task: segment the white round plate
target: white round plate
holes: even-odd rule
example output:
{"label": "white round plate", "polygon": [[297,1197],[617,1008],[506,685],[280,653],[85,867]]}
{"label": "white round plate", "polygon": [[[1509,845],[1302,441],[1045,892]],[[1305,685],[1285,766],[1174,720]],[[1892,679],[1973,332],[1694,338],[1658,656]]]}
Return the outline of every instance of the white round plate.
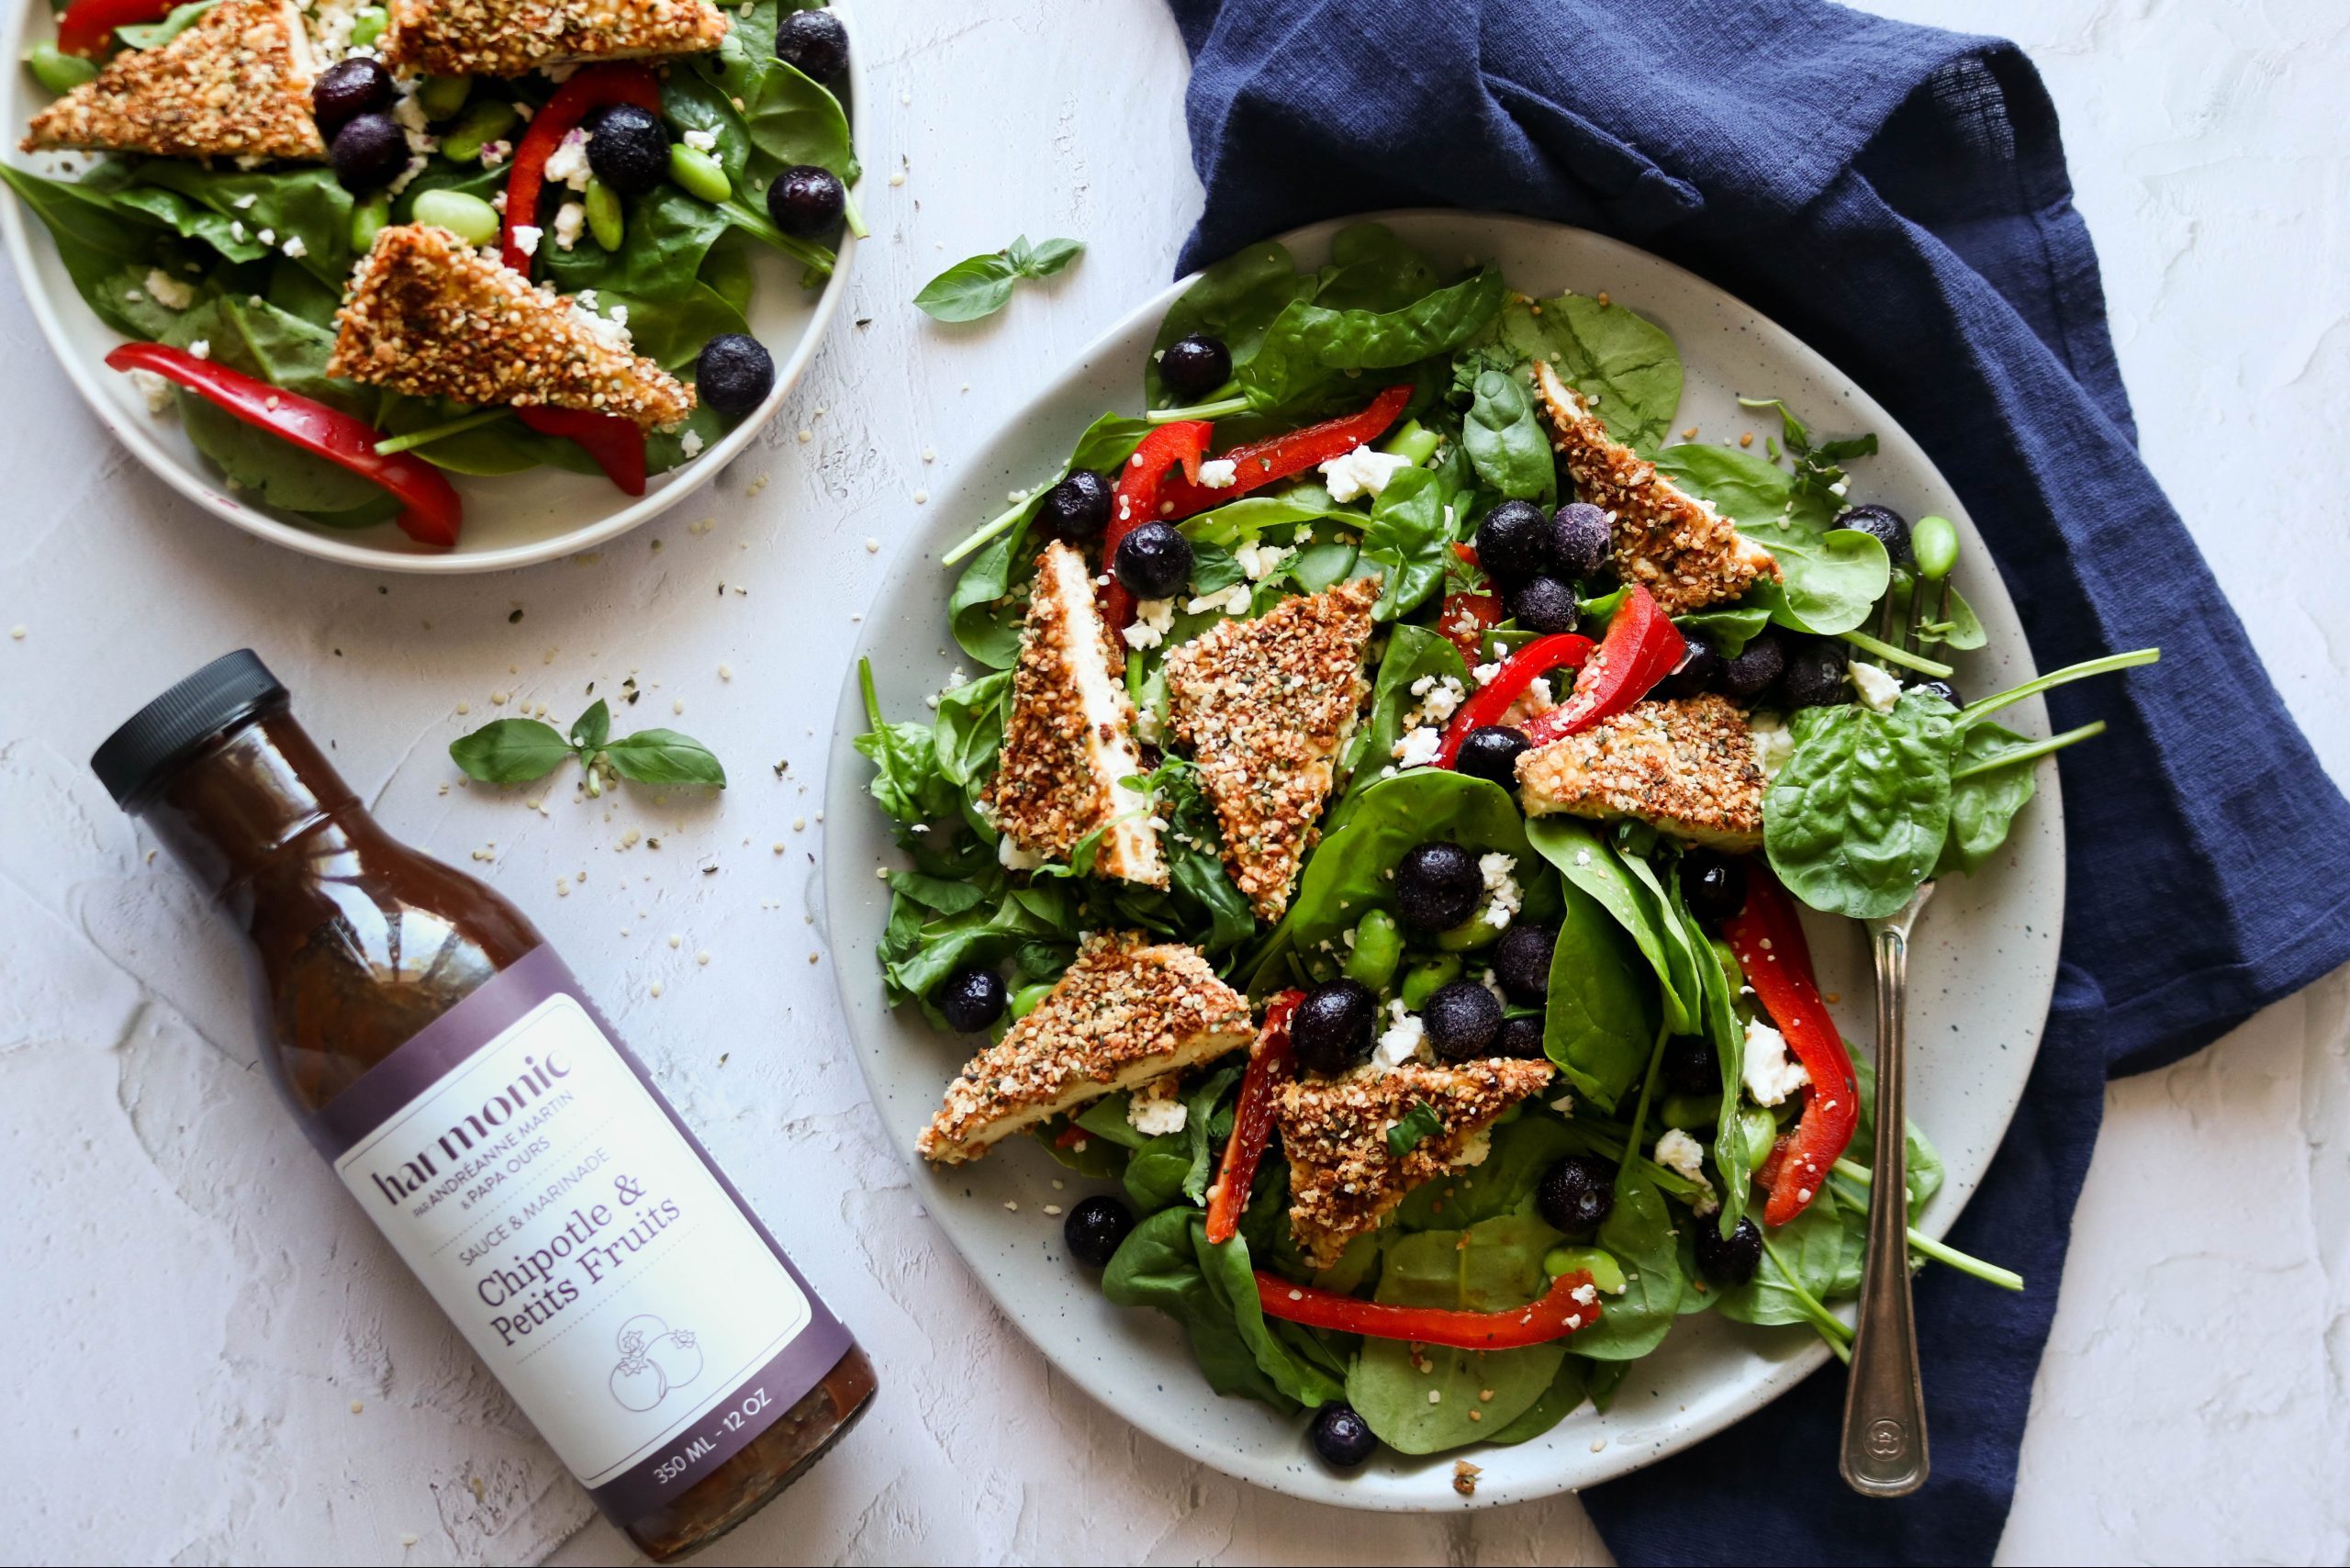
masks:
{"label": "white round plate", "polygon": [[[886,1008],[873,954],[887,917],[888,890],[874,868],[903,864],[867,792],[870,767],[848,743],[866,724],[853,668],[836,721],[827,795],[827,916],[851,1034],[883,1126],[908,1162],[922,1202],[1014,1324],[1070,1379],[1161,1442],[1227,1473],[1302,1498],[1353,1507],[1421,1511],[1519,1502],[1597,1484],[1691,1443],[1748,1415],[1818,1367],[1828,1351],[1807,1328],[1750,1328],[1707,1314],[1682,1320],[1660,1351],[1635,1364],[1606,1415],[1584,1406],[1537,1441],[1424,1459],[1385,1454],[1352,1475],[1319,1464],[1304,1439],[1304,1420],[1208,1390],[1173,1322],[1156,1313],[1109,1306],[1092,1272],[1069,1259],[1046,1204],[1072,1204],[1088,1189],[1032,1140],[1015,1139],[979,1164],[940,1170],[912,1156],[915,1138],[970,1045]],[[1701,279],[1627,245],[1586,232],[1516,218],[1419,211],[1378,218],[1433,258],[1496,260],[1514,290],[1606,294],[1669,330],[1687,365],[1679,426],[1711,441],[1777,430],[1736,406],[1736,394],[1784,397],[1823,436],[1874,431],[1881,454],[1854,465],[1854,491],[1913,517],[1935,511],[1956,520],[1965,544],[1959,575],[1989,634],[1986,649],[1958,657],[1962,689],[1986,694],[2034,674],[2015,610],[1958,498],[1911,438],[1848,378],[1784,330]],[[2063,827],[2053,767],[2042,768],[2039,797],[2021,814],[2004,857],[1977,878],[1948,880],[1922,922],[1911,961],[1910,1113],[1947,1159],[1947,1180],[1921,1223],[1939,1237],[1978,1182],[2020,1096],[2053,990],[2064,889]],[[1141,368],[1161,317],[1190,279],[1149,300],[1099,340],[978,453],[892,569],[862,630],[886,713],[917,718],[948,675],[945,607],[956,574],[936,565],[941,551],[1002,506],[1004,492],[1051,474],[1084,425],[1103,410],[1139,408]],[[1808,923],[1823,986],[1851,1040],[1872,1040],[1872,984],[1859,925],[1823,918]],[[1301,264],[1320,265],[1339,223],[1321,223],[1284,238]],[[1484,1467],[1472,1499],[1450,1490],[1455,1456]],[[2010,709],[2006,722],[2033,736],[2048,733],[2037,700]]]}
{"label": "white round plate", "polygon": [[[833,274],[820,291],[800,288],[799,264],[764,246],[751,247],[756,286],[748,316],[749,328],[778,362],[775,386],[759,408],[694,460],[649,481],[643,497],[630,498],[601,476],[539,469],[497,477],[450,476],[464,500],[461,541],[447,551],[419,545],[388,522],[362,530],[325,530],[283,515],[225,486],[220,474],[193,447],[173,414],[153,415],[129,377],[106,368],[103,356],[124,340],[92,313],[73,285],[43,225],[10,193],[0,192],[0,231],[41,331],[65,375],[101,422],[150,470],[186,498],[250,533],[316,557],[382,571],[458,574],[513,569],[596,547],[654,518],[699,490],[757,436],[806,368],[844,297],[856,241],[844,233]],[[32,172],[56,176],[58,155],[17,152],[21,128],[52,97],[21,67],[0,70],[0,125],[9,162]],[[8,60],[55,36],[49,6],[20,5]],[[863,93],[853,50],[848,111],[855,144],[864,147],[858,116]]]}

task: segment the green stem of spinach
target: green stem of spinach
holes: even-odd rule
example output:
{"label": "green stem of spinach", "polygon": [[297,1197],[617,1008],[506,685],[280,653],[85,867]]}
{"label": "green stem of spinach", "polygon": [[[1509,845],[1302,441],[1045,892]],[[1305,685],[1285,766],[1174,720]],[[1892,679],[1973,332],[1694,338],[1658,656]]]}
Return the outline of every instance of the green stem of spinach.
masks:
{"label": "green stem of spinach", "polygon": [[2160,648],[2151,647],[2091,659],[2040,677],[2013,689],[1971,703],[1962,710],[1955,724],[1962,731],[1999,710],[2055,687],[2087,678],[2156,662],[2160,655]]}
{"label": "green stem of spinach", "polygon": [[940,559],[942,566],[952,566],[986,544],[1016,523],[1039,492],[1058,484],[1067,476],[1068,470],[1064,465],[1042,485],[1028,493],[943,554]]}
{"label": "green stem of spinach", "polygon": [[1165,409],[1147,412],[1144,417],[1147,422],[1155,425],[1188,420],[1209,420],[1246,412],[1251,406],[1246,396],[1233,396],[1184,408]]}
{"label": "green stem of spinach", "polygon": [[1852,630],[1839,634],[1841,640],[1874,655],[1886,662],[1901,666],[1937,678],[1946,678],[1954,673],[1953,666],[1914,654],[1866,633]]}
{"label": "green stem of spinach", "polygon": [[2100,720],[2048,738],[2020,746],[1953,769],[1951,776],[1953,783],[2032,760],[2102,734],[2107,728],[2106,722]]}
{"label": "green stem of spinach", "polygon": [[[1924,1258],[1936,1261],[2003,1289],[2020,1292],[2026,1284],[2021,1275],[1953,1249],[1908,1226],[1906,1233],[1910,1249]],[[1865,1190],[1871,1185],[1871,1171],[1849,1159],[1839,1159],[1831,1168],[1832,1173]],[[1867,1200],[1830,1182],[1830,1193],[1857,1213],[1866,1213]]]}
{"label": "green stem of spinach", "polygon": [[1623,1161],[1662,1192],[1695,1208],[1700,1199],[1714,1196],[1711,1187],[1661,1166],[1627,1145],[1625,1141],[1586,1121],[1571,1120],[1565,1125],[1577,1152],[1592,1152],[1603,1158]]}
{"label": "green stem of spinach", "polygon": [[811,274],[819,277],[830,277],[835,260],[833,252],[786,234],[767,218],[735,198],[712,204],[726,220],[759,240],[802,262]]}
{"label": "green stem of spinach", "polygon": [[378,456],[395,455],[505,419],[510,415],[512,409],[503,407],[481,409],[424,429],[385,440],[375,444],[374,450]]}
{"label": "green stem of spinach", "polygon": [[1785,1262],[1766,1236],[1762,1242],[1763,1253],[1780,1274],[1785,1289],[1795,1299],[1807,1320],[1840,1360],[1849,1364],[1851,1357],[1849,1347],[1854,1332],[1841,1321],[1804,1287],[1796,1274]]}
{"label": "green stem of spinach", "polygon": [[1633,1159],[1645,1140],[1646,1119],[1653,1099],[1661,1070],[1662,1052],[1670,1036],[1670,1024],[1661,1024],[1629,1128],[1626,1149],[1620,1157],[1617,1181],[1619,1187],[1630,1169]]}
{"label": "green stem of spinach", "polygon": [[869,231],[864,220],[852,191],[844,185],[844,217],[848,232],[856,238],[862,240],[869,237]]}

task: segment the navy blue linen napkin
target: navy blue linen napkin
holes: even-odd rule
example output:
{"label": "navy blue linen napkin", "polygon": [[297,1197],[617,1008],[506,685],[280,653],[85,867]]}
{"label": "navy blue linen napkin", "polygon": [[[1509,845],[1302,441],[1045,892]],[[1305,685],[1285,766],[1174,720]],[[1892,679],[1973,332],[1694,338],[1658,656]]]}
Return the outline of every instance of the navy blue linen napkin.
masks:
{"label": "navy blue linen napkin", "polygon": [[2350,811],[2290,721],[2188,532],[2137,454],[2089,235],[2073,206],[2053,108],[2030,62],[2010,43],[1903,25],[1806,0],[1169,0],[1194,62],[1187,117],[1206,203],[1185,268],[1306,220],[1427,204],[1528,214],[1609,232],[1688,266],[1774,317],[1851,374],[1924,443],[1991,543],[2042,667],[2159,643],[2161,665],[2060,689],[2049,700],[2059,728],[2106,719],[2107,734],[2062,756],[2069,843],[2065,928],[2054,1005],[2022,1106],[1953,1239],[2027,1275],[2020,1296],[1930,1268],[1918,1293],[1932,1428],[1933,1479],[1909,1500],[1867,1503],[1845,1489],[1834,1467],[1843,1379],[1833,1365],[1739,1428],[1583,1497],[1622,1562],[1988,1562],[2005,1525],[2020,1440],[2109,1077],[2173,1062],[2350,958]]}

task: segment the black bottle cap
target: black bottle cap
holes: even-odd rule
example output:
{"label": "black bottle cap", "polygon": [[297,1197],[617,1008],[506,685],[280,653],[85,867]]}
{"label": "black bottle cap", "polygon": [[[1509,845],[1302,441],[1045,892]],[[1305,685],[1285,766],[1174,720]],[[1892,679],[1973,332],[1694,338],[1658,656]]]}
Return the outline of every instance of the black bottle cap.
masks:
{"label": "black bottle cap", "polygon": [[246,648],[217,658],[156,698],[115,731],[93,754],[91,767],[119,806],[136,813],[153,787],[208,741],[286,701],[287,692],[252,650]]}

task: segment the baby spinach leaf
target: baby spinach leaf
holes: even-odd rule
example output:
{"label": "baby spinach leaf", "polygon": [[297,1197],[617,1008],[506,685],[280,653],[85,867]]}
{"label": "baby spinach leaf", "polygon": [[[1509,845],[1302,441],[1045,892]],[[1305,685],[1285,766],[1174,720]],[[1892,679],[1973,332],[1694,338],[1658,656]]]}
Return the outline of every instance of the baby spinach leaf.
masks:
{"label": "baby spinach leaf", "polygon": [[621,250],[609,253],[586,236],[567,252],[551,241],[542,245],[536,259],[542,273],[564,293],[576,295],[582,289],[610,290],[634,300],[678,300],[692,293],[699,282],[699,274],[711,247],[729,229],[729,220],[720,210],[666,182],[631,203]]}
{"label": "baby spinach leaf", "polygon": [[1852,1214],[1823,1196],[1785,1224],[1766,1232],[1770,1246],[1754,1276],[1744,1284],[1718,1293],[1717,1311],[1733,1321],[1761,1325],[1808,1324],[1813,1316],[1789,1282],[1819,1302],[1853,1294],[1859,1286],[1865,1227]]}
{"label": "baby spinach leaf", "polygon": [[355,261],[349,242],[353,199],[328,169],[244,171],[173,159],[147,159],[127,166],[124,184],[113,193],[117,204],[147,211],[189,238],[200,239],[232,260],[252,260],[273,253],[289,256],[317,277],[340,290]]}
{"label": "baby spinach leaf", "polygon": [[1125,1189],[1139,1212],[1150,1213],[1181,1202],[1185,1196],[1184,1186],[1192,1160],[1181,1134],[1156,1136],[1132,1154],[1124,1175]]}
{"label": "baby spinach leaf", "polygon": [[1417,707],[1420,700],[1410,691],[1413,685],[1423,678],[1456,680],[1466,690],[1470,671],[1455,644],[1427,627],[1399,623],[1391,633],[1374,681],[1368,720],[1361,726],[1345,761],[1349,771],[1341,803],[1377,781],[1403,735],[1404,716]]}
{"label": "baby spinach leaf", "polygon": [[1375,501],[1361,541],[1361,557],[1386,568],[1386,582],[1372,614],[1375,621],[1393,622],[1413,611],[1441,586],[1453,539],[1447,522],[1446,493],[1437,475],[1426,469],[1408,468],[1396,471]]}
{"label": "baby spinach leaf", "polygon": [[[1228,1297],[1212,1287],[1199,1254],[1204,1246],[1203,1223],[1196,1210],[1178,1204],[1147,1216],[1130,1233],[1102,1274],[1103,1296],[1115,1305],[1155,1307],[1179,1322],[1211,1388],[1220,1394],[1239,1394],[1260,1399],[1286,1411],[1296,1405],[1260,1368],[1255,1352],[1245,1339]],[[1199,1247],[1194,1245],[1193,1227],[1200,1228]]]}
{"label": "baby spinach leaf", "polygon": [[1611,436],[1644,454],[1653,454],[1669,431],[1681,398],[1684,375],[1680,356],[1668,333],[1631,310],[1571,293],[1552,299],[1512,302],[1500,312],[1493,330],[1475,342],[1513,363],[1547,362],[1584,397]]}
{"label": "baby spinach leaf", "polygon": [[1344,1396],[1343,1384],[1320,1364],[1320,1355],[1292,1355],[1290,1341],[1276,1334],[1263,1313],[1248,1241],[1239,1234],[1213,1246],[1205,1238],[1203,1219],[1192,1210],[1191,1238],[1194,1255],[1210,1294],[1226,1311],[1241,1341],[1248,1350],[1259,1372],[1286,1398],[1310,1409]]}
{"label": "baby spinach leaf", "polygon": [[1558,1115],[1531,1107],[1497,1123],[1491,1131],[1488,1157],[1477,1165],[1457,1168],[1413,1190],[1395,1212],[1394,1226],[1404,1232],[1455,1228],[1520,1211],[1526,1204],[1539,1180],[1559,1158],[1576,1150]]}
{"label": "baby spinach leaf", "polygon": [[1545,1052],[1579,1092],[1605,1110],[1613,1110],[1639,1078],[1655,1039],[1657,1023],[1649,964],[1606,908],[1576,883],[1568,880],[1550,974],[1544,1039]]}
{"label": "baby spinach leaf", "polygon": [[[738,114],[751,145],[744,165],[756,192],[784,168],[802,164],[821,165],[852,186],[861,173],[855,156],[847,118],[838,100],[824,87],[774,55],[772,46],[779,7],[773,0],[755,0],[749,13],[736,19],[716,51],[690,57],[687,68],[717,90],[731,108],[739,102]],[[672,111],[672,101],[665,95],[664,112]]]}
{"label": "baby spinach leaf", "polygon": [[1952,782],[1947,836],[1931,874],[1975,873],[1988,862],[2008,838],[2014,817],[2036,792],[2035,753],[2007,766],[1996,766],[2001,755],[2034,745],[2023,736],[1986,720],[1966,729],[1960,740],[1953,767],[1992,764],[1988,769]]}
{"label": "baby spinach leaf", "polygon": [[1501,1447],[1522,1443],[1547,1433],[1585,1401],[1588,1388],[1588,1377],[1593,1362],[1571,1352],[1562,1359],[1550,1386],[1522,1414],[1498,1429],[1485,1435],[1483,1440]]}
{"label": "baby spinach leaf", "polygon": [[1914,687],[1886,714],[1854,704],[1800,710],[1791,723],[1795,749],[1765,793],[1765,843],[1773,868],[1793,893],[1815,909],[1856,919],[1878,918],[1898,912],[1939,863],[1950,818],[1956,711],[1938,697]]}
{"label": "baby spinach leaf", "polygon": [[1348,373],[1400,368],[1455,349],[1490,321],[1502,304],[1503,286],[1498,269],[1488,266],[1458,284],[1435,290],[1393,311],[1332,309],[1298,299],[1282,308],[1245,364],[1237,364],[1235,380],[1252,409],[1260,412],[1296,412],[1321,402],[1349,383]]}
{"label": "baby spinach leaf", "polygon": [[1009,711],[1013,676],[1004,670],[939,693],[935,731],[935,751],[941,773],[950,783],[968,788],[985,780],[1001,749]]}
{"label": "baby spinach leaf", "polygon": [[1635,1168],[1627,1170],[1617,1182],[1615,1206],[1597,1230],[1597,1245],[1617,1258],[1625,1270],[1626,1292],[1603,1297],[1601,1322],[1578,1332],[1572,1340],[1575,1353],[1600,1361],[1628,1361],[1647,1355],[1661,1343],[1673,1326],[1685,1282],[1674,1234],[1673,1216],[1659,1189]]}
{"label": "baby spinach leaf", "polygon": [[1393,311],[1424,297],[1440,286],[1441,276],[1427,258],[1382,224],[1358,223],[1340,230],[1332,241],[1332,261],[1313,279],[1313,301],[1326,308]]}
{"label": "baby spinach leaf", "polygon": [[1217,1105],[1240,1081],[1244,1065],[1236,1062],[1214,1071],[1193,1090],[1188,1102],[1184,1135],[1188,1147],[1188,1169],[1181,1183],[1181,1193],[1196,1204],[1203,1204],[1212,1168],[1212,1125]]}
{"label": "baby spinach leaf", "polygon": [[1636,878],[1623,857],[1588,823],[1561,814],[1529,819],[1526,827],[1531,846],[1573,886],[1598,902],[1630,938],[1658,980],[1668,1025],[1673,1034],[1692,1032],[1698,1011],[1697,999],[1679,994],[1681,969],[1695,969],[1673,956],[1681,940],[1666,934],[1667,913],[1651,880]]}
{"label": "baby spinach leaf", "polygon": [[115,29],[115,37],[124,48],[139,50],[148,50],[159,48],[176,37],[217,5],[219,0],[188,0],[188,2],[173,7],[161,21],[119,25]]}
{"label": "baby spinach leaf", "polygon": [[752,145],[747,127],[724,92],[712,84],[717,73],[673,69],[661,79],[662,116],[681,135],[688,131],[707,131],[716,138],[711,152],[733,185],[745,183]]}
{"label": "baby spinach leaf", "polygon": [[1464,424],[1462,441],[1479,478],[1505,497],[1550,503],[1557,494],[1557,467],[1546,429],[1536,413],[1523,379],[1515,375],[1488,369],[1476,376],[1472,405]]}
{"label": "baby spinach leaf", "polygon": [[1196,545],[1213,545],[1227,550],[1256,540],[1268,529],[1295,524],[1330,521],[1360,532],[1368,521],[1363,511],[1330,501],[1327,491],[1317,485],[1299,484],[1272,496],[1249,496],[1183,521],[1178,529]]}
{"label": "baby spinach leaf", "polygon": [[1783,583],[1757,582],[1746,602],[1769,607],[1772,619],[1798,631],[1831,635],[1861,626],[1887,589],[1891,566],[1881,542],[1857,530],[1831,528],[1831,512],[1814,496],[1797,493],[1794,476],[1774,464],[1735,448],[1692,442],[1667,448],[1656,459],[1658,469],[1693,493],[1710,501],[1746,535],[1771,551],[1785,575]]}
{"label": "baby spinach leaf", "polygon": [[723,333],[748,333],[749,327],[741,311],[714,289],[698,279],[689,280],[683,293],[666,297],[634,297],[617,289],[598,290],[597,313],[610,319],[618,308],[627,311],[625,324],[632,341],[632,352],[673,371],[694,361],[711,338]]}
{"label": "baby spinach leaf", "polygon": [[1298,274],[1287,250],[1270,242],[1252,245],[1211,267],[1171,306],[1160,327],[1145,366],[1145,407],[1158,409],[1169,401],[1158,367],[1164,350],[1183,337],[1203,333],[1225,342],[1236,364],[1246,363],[1285,307],[1312,294],[1313,281]]}
{"label": "baby spinach leaf", "polygon": [[943,775],[931,726],[912,722],[888,722],[881,711],[868,661],[860,660],[859,674],[868,721],[868,732],[854,739],[854,746],[876,765],[870,790],[885,813],[904,828],[952,813],[954,807],[954,787]]}
{"label": "baby spinach leaf", "polygon": [[145,294],[142,284],[148,268],[162,264],[175,276],[196,280],[178,269],[164,249],[170,230],[145,211],[120,206],[89,178],[75,183],[50,180],[0,163],[0,177],[46,226],[70,277],[90,308],[107,325],[133,339],[159,339],[173,315]]}
{"label": "baby spinach leaf", "polygon": [[1771,622],[1771,605],[1759,602],[1741,602],[1732,606],[1692,612],[1673,618],[1674,626],[1685,634],[1702,635],[1725,657],[1736,657],[1753,636]]}
{"label": "baby spinach leaf", "polygon": [[543,777],[574,754],[573,745],[549,724],[532,719],[498,719],[451,743],[450,756],[468,777],[486,782],[502,784],[526,782]]}

